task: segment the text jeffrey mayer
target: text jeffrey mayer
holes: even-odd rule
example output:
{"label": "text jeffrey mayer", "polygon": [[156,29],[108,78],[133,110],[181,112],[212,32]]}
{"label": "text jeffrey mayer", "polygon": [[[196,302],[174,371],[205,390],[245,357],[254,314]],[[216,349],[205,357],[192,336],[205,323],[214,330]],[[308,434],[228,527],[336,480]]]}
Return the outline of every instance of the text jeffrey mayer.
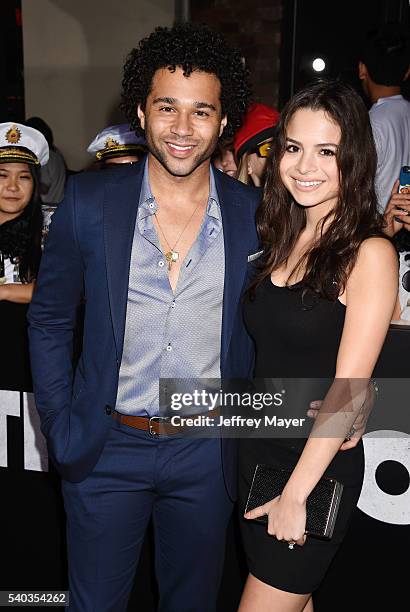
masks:
{"label": "text jeffrey mayer", "polygon": [[261,427],[275,427],[287,429],[291,427],[302,427],[306,419],[304,418],[280,418],[275,415],[271,416],[257,417],[250,417],[246,418],[238,415],[213,417],[203,415],[199,415],[194,417],[184,417],[180,415],[176,415],[171,418],[172,425],[186,427],[240,427],[253,428],[257,429]]}

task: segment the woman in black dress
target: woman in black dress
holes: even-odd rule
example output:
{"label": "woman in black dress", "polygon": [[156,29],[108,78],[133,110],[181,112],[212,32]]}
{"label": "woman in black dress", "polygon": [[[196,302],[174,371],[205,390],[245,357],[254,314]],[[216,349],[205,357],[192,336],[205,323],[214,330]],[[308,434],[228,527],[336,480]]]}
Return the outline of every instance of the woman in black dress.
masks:
{"label": "woman in black dress", "polygon": [[[240,523],[250,572],[239,608],[240,612],[296,612],[313,610],[311,594],[319,585],[346,532],[360,493],[364,468],[362,442],[350,450],[339,452],[365,397],[366,388],[384,341],[397,299],[397,256],[391,243],[382,234],[383,222],[378,213],[373,183],[376,166],[376,155],[367,111],[359,96],[349,87],[337,82],[319,82],[296,94],[283,111],[277,137],[272,144],[273,151],[262,203],[256,216],[264,254],[256,266],[255,279],[245,300],[244,314],[247,327],[256,344],[255,378],[284,377],[302,377],[339,379],[331,384],[309,438],[251,438],[240,442],[240,505],[243,513],[256,464],[261,463],[291,470],[292,474],[281,496],[245,515]],[[323,475],[333,477],[345,486],[332,540],[327,541],[305,535],[307,497]],[[343,399],[335,399],[342,380],[356,397],[342,412]],[[252,520],[263,515],[268,515],[268,528]]]}

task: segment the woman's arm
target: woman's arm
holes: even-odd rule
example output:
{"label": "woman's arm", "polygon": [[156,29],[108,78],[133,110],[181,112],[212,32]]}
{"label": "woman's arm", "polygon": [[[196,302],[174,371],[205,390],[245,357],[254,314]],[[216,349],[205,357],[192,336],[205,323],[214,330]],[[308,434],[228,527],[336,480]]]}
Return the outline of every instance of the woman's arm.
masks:
{"label": "woman's arm", "polygon": [[33,282],[26,284],[8,283],[0,286],[0,301],[9,301],[22,304],[30,303],[32,298],[35,282]]}
{"label": "woman's arm", "polygon": [[[327,395],[302,454],[281,496],[249,514],[246,518],[252,518],[269,513],[269,531],[280,539],[293,540],[303,543],[304,539],[306,499],[336,454],[356,417],[365,393],[366,388],[384,342],[395,305],[398,291],[398,264],[396,252],[390,242],[381,238],[372,238],[365,241],[360,248],[357,260],[346,287],[346,316],[337,359],[336,380]],[[324,434],[331,428],[332,437]],[[354,401],[348,401],[353,395]]]}
{"label": "woman's arm", "polygon": [[[396,252],[390,242],[381,238],[372,238],[365,241],[361,246],[356,264],[348,280],[346,291],[346,310],[345,323],[337,357],[336,378],[342,381],[351,380],[351,387],[356,382],[356,394],[365,388],[375,366],[384,342],[395,306],[398,292],[398,264]],[[298,492],[299,499],[305,499],[318,481],[338,450],[346,434],[357,415],[352,405],[350,419],[346,418],[346,432],[342,431],[340,436],[329,438],[315,437],[315,429],[329,423],[330,417],[339,416],[330,405],[330,411],[324,409],[323,414],[318,416],[312,431],[313,435],[308,440],[299,462],[289,483],[291,489]]]}

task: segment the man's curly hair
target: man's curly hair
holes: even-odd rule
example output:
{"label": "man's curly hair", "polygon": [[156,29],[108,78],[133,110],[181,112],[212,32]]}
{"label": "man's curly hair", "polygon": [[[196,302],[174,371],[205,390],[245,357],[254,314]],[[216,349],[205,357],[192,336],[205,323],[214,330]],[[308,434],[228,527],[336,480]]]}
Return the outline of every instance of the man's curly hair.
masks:
{"label": "man's curly hair", "polygon": [[184,75],[188,77],[195,70],[213,74],[218,78],[221,84],[221,97],[222,115],[227,115],[228,122],[223,134],[224,140],[233,136],[242,123],[243,116],[249,104],[251,92],[248,73],[237,50],[230,48],[222,35],[203,25],[186,23],[176,25],[172,28],[158,27],[147,37],[141,40],[137,47],[130,52],[125,62],[121,108],[126,115],[132,128],[139,136],[144,133],[140,125],[136,110],[139,103],[143,109],[150,91],[153,77],[158,69],[167,67],[174,72],[177,67],[181,67]]}

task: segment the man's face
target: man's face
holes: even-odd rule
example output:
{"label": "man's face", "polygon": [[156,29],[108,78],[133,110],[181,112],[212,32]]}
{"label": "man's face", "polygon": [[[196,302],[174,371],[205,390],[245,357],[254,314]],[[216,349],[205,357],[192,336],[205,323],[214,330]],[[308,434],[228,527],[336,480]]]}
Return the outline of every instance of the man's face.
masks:
{"label": "man's face", "polygon": [[145,134],[150,152],[170,174],[181,177],[189,175],[210,158],[226,123],[226,117],[222,117],[220,98],[220,81],[215,75],[195,70],[189,77],[184,77],[182,69],[178,67],[173,73],[167,68],[157,70],[153,77],[151,89],[144,110],[138,107],[138,115]]}

